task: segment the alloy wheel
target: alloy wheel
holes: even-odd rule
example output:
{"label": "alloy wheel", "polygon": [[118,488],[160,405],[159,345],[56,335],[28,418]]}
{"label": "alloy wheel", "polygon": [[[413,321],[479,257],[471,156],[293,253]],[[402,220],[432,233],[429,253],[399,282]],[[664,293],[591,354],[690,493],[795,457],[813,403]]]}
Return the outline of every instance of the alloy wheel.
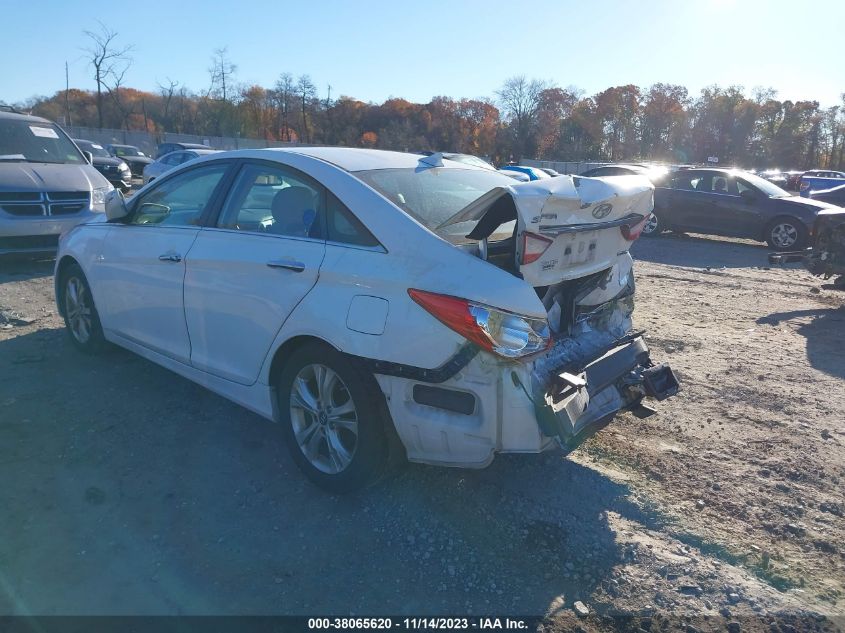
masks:
{"label": "alloy wheel", "polygon": [[77,276],[72,276],[67,279],[65,287],[65,309],[70,330],[77,342],[84,345],[90,340],[93,326],[92,313],[92,306],[89,293],[84,283]]}
{"label": "alloy wheel", "polygon": [[797,242],[798,238],[798,230],[792,223],[782,222],[777,224],[772,228],[771,233],[772,242],[779,248],[788,248]]}
{"label": "alloy wheel", "polygon": [[659,223],[657,218],[652,212],[645,221],[642,232],[648,234],[652,234],[657,228]]}
{"label": "alloy wheel", "polygon": [[354,457],[358,441],[358,420],[356,408],[348,389],[344,382],[334,370],[322,364],[311,364],[302,368],[296,376],[291,387],[290,406],[290,416],[296,442],[303,454],[314,467],[327,474],[336,474],[346,470]]}

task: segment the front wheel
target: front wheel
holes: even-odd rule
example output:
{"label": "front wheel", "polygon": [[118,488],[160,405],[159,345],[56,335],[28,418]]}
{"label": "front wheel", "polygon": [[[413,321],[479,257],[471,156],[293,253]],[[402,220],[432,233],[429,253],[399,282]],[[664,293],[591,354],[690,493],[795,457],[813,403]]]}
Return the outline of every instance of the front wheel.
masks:
{"label": "front wheel", "polygon": [[90,287],[84,274],[79,265],[74,263],[67,267],[62,274],[60,287],[64,321],[72,342],[76,348],[85,353],[96,353],[102,351],[106,343],[98,314]]}
{"label": "front wheel", "polygon": [[388,454],[387,424],[391,423],[383,412],[381,391],[374,377],[352,360],[324,343],[310,343],[294,351],[282,371],[277,386],[279,417],[290,455],[310,481],[332,492],[348,492],[362,487],[376,479],[386,465]]}
{"label": "front wheel", "polygon": [[803,223],[793,218],[785,217],[787,218],[778,218],[769,224],[766,230],[765,237],[766,241],[771,248],[777,251],[800,250],[804,247],[807,241],[807,231]]}
{"label": "front wheel", "polygon": [[663,224],[659,217],[653,212],[647,218],[642,230],[642,235],[648,237],[654,237],[659,235],[663,232],[664,228]]}

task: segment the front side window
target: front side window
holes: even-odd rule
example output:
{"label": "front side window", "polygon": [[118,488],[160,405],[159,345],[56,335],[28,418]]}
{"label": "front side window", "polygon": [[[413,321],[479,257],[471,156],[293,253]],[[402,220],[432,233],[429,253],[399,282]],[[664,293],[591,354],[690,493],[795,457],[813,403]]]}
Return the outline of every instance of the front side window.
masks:
{"label": "front side window", "polygon": [[212,198],[229,165],[223,164],[215,164],[189,170],[163,181],[150,191],[146,193],[134,203],[130,224],[141,225],[174,226],[197,226],[204,210]]}
{"label": "front side window", "polygon": [[257,164],[247,164],[241,170],[224,205],[218,224],[220,228],[264,233],[292,237],[323,239],[324,188],[302,173],[286,167]]}

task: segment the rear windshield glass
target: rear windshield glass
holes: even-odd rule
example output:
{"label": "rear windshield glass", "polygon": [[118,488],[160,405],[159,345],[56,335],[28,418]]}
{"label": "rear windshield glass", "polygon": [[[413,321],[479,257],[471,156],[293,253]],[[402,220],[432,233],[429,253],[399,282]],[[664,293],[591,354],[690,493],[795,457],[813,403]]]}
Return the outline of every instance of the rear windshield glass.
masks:
{"label": "rear windshield glass", "polygon": [[46,122],[11,119],[0,119],[0,161],[19,161],[45,163],[53,163],[84,164],[85,160],[75,145],[56,125]]}
{"label": "rear windshield glass", "polygon": [[355,175],[391,201],[395,205],[432,230],[450,218],[470,203],[496,187],[505,187],[513,184],[513,179],[501,173],[484,169],[456,169],[444,167],[427,167],[429,168],[381,169],[355,172]]}
{"label": "rear windshield glass", "polygon": [[[478,169],[440,168],[399,168],[356,172],[353,174],[375,189],[432,231],[449,238],[464,235],[471,231],[473,223],[461,223],[449,226],[439,231],[434,229],[472,202],[496,187],[514,185],[514,180],[506,175],[495,171]],[[496,235],[512,232],[513,223],[501,226]]]}

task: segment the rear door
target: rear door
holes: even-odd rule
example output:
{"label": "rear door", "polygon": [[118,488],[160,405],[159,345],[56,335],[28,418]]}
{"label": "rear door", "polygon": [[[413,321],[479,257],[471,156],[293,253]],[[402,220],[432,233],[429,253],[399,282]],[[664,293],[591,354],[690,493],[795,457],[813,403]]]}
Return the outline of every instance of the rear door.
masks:
{"label": "rear door", "polygon": [[199,166],[160,181],[131,203],[132,212],[127,222],[115,224],[103,244],[96,270],[101,317],[104,327],[136,343],[184,363],[190,360],[190,346],[183,308],[183,286],[186,257],[198,234],[203,217],[210,211],[224,188],[224,180],[231,163],[216,162]]}
{"label": "rear door", "polygon": [[291,312],[316,283],[326,248],[324,233],[326,190],[306,174],[276,163],[247,161],[241,165],[216,222],[200,231],[187,260],[184,292],[186,321],[191,343],[191,362],[196,368],[241,384],[253,384],[257,379],[261,365],[278,331]]}
{"label": "rear door", "polygon": [[682,171],[673,175],[670,182],[672,187],[667,192],[667,201],[663,210],[668,217],[670,225],[680,228],[700,228],[708,224],[709,208],[712,202],[708,195],[712,190],[713,174],[709,172],[693,171]]}

